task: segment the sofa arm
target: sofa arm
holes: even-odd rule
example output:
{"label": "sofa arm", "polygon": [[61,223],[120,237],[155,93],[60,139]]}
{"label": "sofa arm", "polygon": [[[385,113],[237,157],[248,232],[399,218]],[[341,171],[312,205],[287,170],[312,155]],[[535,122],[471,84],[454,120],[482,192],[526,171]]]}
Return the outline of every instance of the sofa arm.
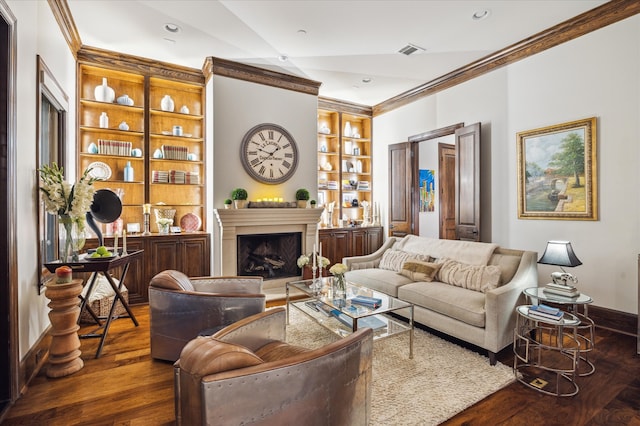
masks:
{"label": "sofa arm", "polygon": [[524,301],[523,290],[529,287],[534,287],[538,286],[537,267],[537,252],[525,251],[522,256],[519,267],[511,281],[502,286],[487,292],[485,300],[486,321],[485,348],[496,353],[513,342],[513,332],[515,325],[515,307]]}
{"label": "sofa arm", "polygon": [[379,249],[368,255],[360,256],[344,257],[341,262],[347,266],[348,270],[352,270],[373,268],[377,268],[385,251],[392,247],[396,243],[397,239],[396,237],[390,237]]}

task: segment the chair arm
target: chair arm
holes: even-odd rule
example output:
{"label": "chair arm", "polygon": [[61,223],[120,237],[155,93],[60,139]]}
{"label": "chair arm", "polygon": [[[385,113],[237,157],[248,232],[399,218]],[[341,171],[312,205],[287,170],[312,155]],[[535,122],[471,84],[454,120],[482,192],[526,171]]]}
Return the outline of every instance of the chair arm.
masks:
{"label": "chair arm", "polygon": [[258,276],[254,277],[250,276],[229,276],[225,277],[202,277],[190,278],[191,281],[194,287],[197,291],[213,293],[240,293],[257,294],[262,293],[263,278]]}
{"label": "chair arm", "polygon": [[285,341],[286,335],[286,309],[283,307],[277,307],[245,318],[226,327],[213,335],[212,337],[225,342],[241,345],[253,351],[255,351],[266,344],[272,341]]}
{"label": "chair arm", "polygon": [[378,250],[368,255],[360,256],[344,257],[342,261],[348,268],[348,270],[352,270],[373,268],[377,268],[385,251],[392,247],[396,243],[397,239],[396,237],[390,237]]}
{"label": "chair arm", "polygon": [[537,253],[529,251],[524,251],[520,264],[512,280],[504,285],[487,292],[485,297],[486,329],[485,339],[486,349],[496,353],[508,345],[512,343],[516,317],[515,307],[524,301],[523,290],[529,287],[534,287],[538,286],[537,269]]}

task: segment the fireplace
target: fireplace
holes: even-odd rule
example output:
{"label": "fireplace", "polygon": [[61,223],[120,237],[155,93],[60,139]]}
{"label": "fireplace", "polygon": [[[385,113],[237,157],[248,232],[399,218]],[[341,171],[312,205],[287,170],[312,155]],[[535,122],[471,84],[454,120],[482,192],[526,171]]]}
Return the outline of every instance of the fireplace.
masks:
{"label": "fireplace", "polygon": [[240,275],[262,276],[266,280],[299,276],[300,271],[297,265],[297,259],[301,254],[301,232],[294,233],[282,233],[247,235],[238,235],[237,240],[237,270]]}
{"label": "fireplace", "polygon": [[278,288],[301,274],[295,262],[300,253],[310,253],[317,240],[318,223],[323,210],[318,208],[246,208],[242,209],[219,209],[214,211],[218,224],[214,231],[213,246],[213,273],[217,275],[229,276],[240,275],[249,275],[238,262],[238,253],[245,249],[239,247],[239,236],[257,236],[295,234],[299,236],[299,248],[295,249],[295,255],[287,254],[294,259],[291,268],[295,267],[296,271],[290,275],[287,271],[287,276],[266,278],[263,285],[264,288]]}

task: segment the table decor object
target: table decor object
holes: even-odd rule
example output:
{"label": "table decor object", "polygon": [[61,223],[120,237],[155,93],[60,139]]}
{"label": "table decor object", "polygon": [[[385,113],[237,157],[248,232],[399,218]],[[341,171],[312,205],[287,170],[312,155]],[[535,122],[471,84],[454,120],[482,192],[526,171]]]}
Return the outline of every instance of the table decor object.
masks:
{"label": "table decor object", "polygon": [[94,96],[97,101],[104,102],[112,103],[115,98],[115,90],[108,86],[106,77],[102,77],[102,84],[95,87],[94,92]]}
{"label": "table decor object", "polygon": [[49,166],[44,166],[39,170],[41,183],[40,182],[41,197],[47,212],[58,216],[59,228],[59,242],[58,247],[59,257],[61,261],[77,260],[79,250],[84,246],[85,216],[90,209],[95,191],[93,183],[98,179],[90,176],[91,168],[86,169],[80,179],[73,185],[64,180],[64,173],[63,168],[58,166],[56,162]]}
{"label": "table decor object", "polygon": [[175,107],[174,102],[170,95],[166,95],[162,98],[161,103],[161,107],[162,111],[173,112]]}
{"label": "table decor object", "polygon": [[346,279],[344,274],[348,271],[348,267],[342,263],[335,263],[329,270],[329,272],[334,275],[332,289],[333,287],[334,298],[340,298],[344,299],[346,296]]}

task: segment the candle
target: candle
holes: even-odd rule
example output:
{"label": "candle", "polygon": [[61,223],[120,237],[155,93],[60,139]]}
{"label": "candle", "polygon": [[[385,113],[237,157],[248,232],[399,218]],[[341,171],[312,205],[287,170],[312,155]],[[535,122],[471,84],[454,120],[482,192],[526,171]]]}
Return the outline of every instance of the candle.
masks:
{"label": "candle", "polygon": [[315,245],[314,243],[312,256],[313,260],[313,268],[315,271],[316,267],[316,243]]}
{"label": "candle", "polygon": [[150,214],[151,206],[151,204],[143,204],[143,213],[146,214]]}
{"label": "candle", "polygon": [[322,244],[320,241],[319,246],[319,264],[321,271],[323,266],[322,259]]}
{"label": "candle", "polygon": [[121,254],[126,255],[127,253],[126,236],[126,231],[123,231],[123,253]]}
{"label": "candle", "polygon": [[114,254],[117,255],[118,255],[118,234],[116,231],[114,238]]}

